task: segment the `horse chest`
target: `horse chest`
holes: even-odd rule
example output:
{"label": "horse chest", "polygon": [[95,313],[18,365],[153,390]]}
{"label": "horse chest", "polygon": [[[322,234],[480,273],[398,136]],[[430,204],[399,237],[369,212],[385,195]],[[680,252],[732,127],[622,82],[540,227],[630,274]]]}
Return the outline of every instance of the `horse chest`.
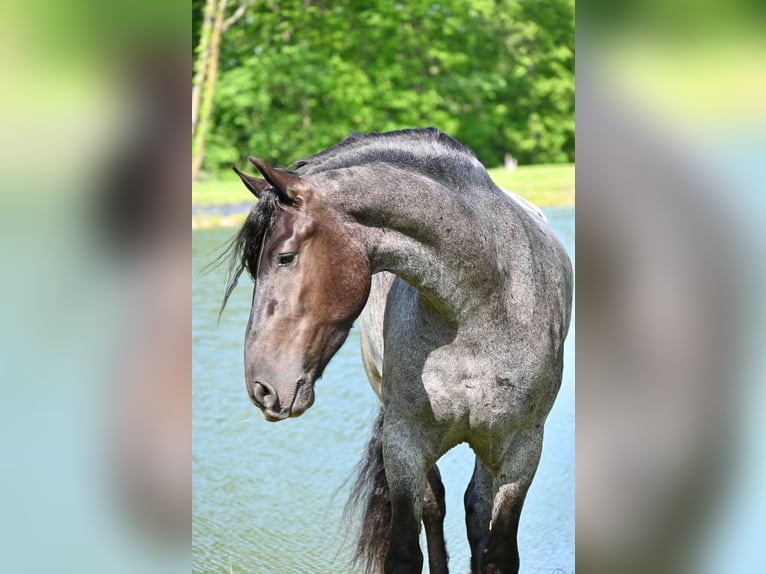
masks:
{"label": "horse chest", "polygon": [[467,437],[502,432],[513,427],[523,427],[549,404],[553,387],[548,380],[548,363],[544,337],[536,336],[523,326],[509,325],[506,314],[486,314],[459,325],[450,324],[424,302],[415,289],[403,281],[394,280],[387,299],[382,339],[382,399],[386,410],[391,409],[416,424],[434,423],[453,436]]}
{"label": "horse chest", "polygon": [[423,358],[410,355],[411,361],[390,361],[383,378],[384,401],[391,407],[413,419],[429,419],[441,425],[461,429],[465,433],[478,429],[488,429],[497,425],[508,426],[515,419],[521,421],[527,414],[536,394],[508,365],[498,365],[494,357],[486,356],[456,344],[444,346],[429,352]]}

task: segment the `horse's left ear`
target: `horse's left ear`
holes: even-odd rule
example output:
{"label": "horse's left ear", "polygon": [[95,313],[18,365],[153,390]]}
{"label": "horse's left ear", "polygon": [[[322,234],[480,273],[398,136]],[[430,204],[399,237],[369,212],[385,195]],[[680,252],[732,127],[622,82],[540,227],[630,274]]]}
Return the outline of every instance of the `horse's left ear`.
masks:
{"label": "horse's left ear", "polygon": [[246,186],[256,198],[260,199],[263,190],[268,186],[268,182],[266,180],[250,176],[240,171],[236,166],[232,166],[232,168],[237,174]]}
{"label": "horse's left ear", "polygon": [[276,190],[282,202],[291,205],[301,201],[300,192],[304,190],[306,186],[304,180],[296,174],[289,171],[278,168],[271,167],[259,159],[252,157],[247,158],[261,173],[264,177]]}

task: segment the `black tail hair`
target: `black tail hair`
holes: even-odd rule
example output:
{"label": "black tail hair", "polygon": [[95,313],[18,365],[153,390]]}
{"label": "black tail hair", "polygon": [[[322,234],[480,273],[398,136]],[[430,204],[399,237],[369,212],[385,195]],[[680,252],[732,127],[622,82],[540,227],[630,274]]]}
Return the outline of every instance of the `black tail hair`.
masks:
{"label": "black tail hair", "polygon": [[344,511],[344,519],[357,522],[359,526],[355,552],[351,564],[353,571],[360,571],[369,574],[382,573],[385,555],[389,547],[392,517],[390,492],[387,483],[383,461],[382,433],[384,416],[382,408],[375,422],[365,456],[357,466],[357,477]]}

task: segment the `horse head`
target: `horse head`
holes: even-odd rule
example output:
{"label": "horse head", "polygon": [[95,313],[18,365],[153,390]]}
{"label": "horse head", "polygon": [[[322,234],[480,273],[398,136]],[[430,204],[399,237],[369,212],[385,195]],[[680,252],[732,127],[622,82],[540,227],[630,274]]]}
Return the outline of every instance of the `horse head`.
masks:
{"label": "horse head", "polygon": [[313,404],[315,396],[314,385],[326,366],[345,340],[355,319],[360,315],[369,294],[371,274],[369,261],[363,245],[349,234],[350,226],[339,211],[331,209],[323,200],[323,190],[314,189],[308,179],[291,172],[271,167],[254,158],[249,158],[265,179],[249,176],[235,169],[245,184],[263,205],[254,207],[272,210],[267,230],[261,232],[259,244],[244,252],[254,259],[246,263],[255,281],[250,315],[245,338],[245,370],[247,391],[253,403],[260,408],[268,421],[276,421],[299,416]]}

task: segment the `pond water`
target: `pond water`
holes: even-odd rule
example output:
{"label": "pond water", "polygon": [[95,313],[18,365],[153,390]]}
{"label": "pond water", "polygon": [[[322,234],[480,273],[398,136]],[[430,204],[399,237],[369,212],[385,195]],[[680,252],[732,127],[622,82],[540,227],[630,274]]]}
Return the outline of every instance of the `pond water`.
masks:
{"label": "pond water", "polygon": [[[340,519],[348,490],[344,485],[364,450],[377,410],[376,398],[365,377],[359,354],[358,330],[354,329],[316,386],[316,404],[302,416],[275,424],[267,422],[250,402],[244,386],[243,339],[250,303],[252,283],[244,278],[233,294],[219,325],[216,321],[226,272],[222,267],[206,275],[201,272],[235,231],[231,229],[193,230],[193,334],[193,416],[192,461],[193,483],[193,572],[280,574],[285,573],[324,574],[348,572],[350,527]],[[542,459],[522,513],[519,537],[522,573],[569,574],[574,572],[574,316],[566,344],[564,378],[560,393],[546,424]],[[473,453],[462,444],[438,461],[447,493],[446,535],[452,572],[467,572],[470,554],[465,532],[462,496],[473,470]],[[574,208],[545,209],[552,225],[572,256],[574,252]]]}

